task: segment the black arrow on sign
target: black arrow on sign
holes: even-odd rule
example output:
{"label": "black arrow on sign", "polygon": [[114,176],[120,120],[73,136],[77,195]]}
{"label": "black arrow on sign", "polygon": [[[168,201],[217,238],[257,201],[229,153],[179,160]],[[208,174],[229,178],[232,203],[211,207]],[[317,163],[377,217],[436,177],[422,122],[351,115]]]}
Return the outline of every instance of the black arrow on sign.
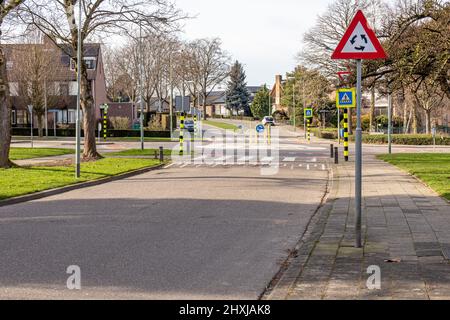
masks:
{"label": "black arrow on sign", "polygon": [[357,36],[356,34],[350,41],[352,45],[355,43]]}
{"label": "black arrow on sign", "polygon": [[364,51],[365,49],[365,47],[363,46],[359,46],[361,47],[355,47],[355,51],[356,50]]}
{"label": "black arrow on sign", "polygon": [[368,40],[366,36],[367,35],[362,34],[364,35],[361,35],[361,37],[367,45],[368,42]]}

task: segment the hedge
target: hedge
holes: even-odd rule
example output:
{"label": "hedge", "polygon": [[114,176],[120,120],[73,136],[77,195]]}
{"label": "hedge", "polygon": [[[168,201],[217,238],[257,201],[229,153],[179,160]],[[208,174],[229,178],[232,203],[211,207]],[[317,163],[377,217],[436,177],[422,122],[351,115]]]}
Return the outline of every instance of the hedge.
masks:
{"label": "hedge", "polygon": [[[124,137],[140,137],[140,130],[107,130],[108,137],[115,137],[119,138]],[[151,138],[170,138],[170,131],[144,131],[144,136]],[[56,136],[61,137],[75,137],[75,129],[56,129]],[[12,136],[30,136],[31,131],[30,128],[12,128]],[[49,128],[49,137],[54,136],[54,130]],[[33,132],[34,136],[38,136],[38,130],[34,128]],[[81,132],[82,137],[84,135],[83,130]],[[103,131],[102,134],[103,137]]]}
{"label": "hedge", "polygon": [[[392,143],[399,145],[433,145],[433,137],[430,135],[413,135],[397,134],[393,134],[392,137]],[[363,135],[363,140],[362,138],[363,143],[370,144],[388,144],[388,135]],[[436,145],[450,145],[450,137],[442,136],[436,136]],[[354,141],[354,136],[351,136],[349,140]]]}
{"label": "hedge", "polygon": [[338,139],[338,135],[337,128],[334,129],[332,128],[323,129],[319,128],[312,128],[311,131],[315,136],[320,138],[327,139],[332,139],[330,140]]}

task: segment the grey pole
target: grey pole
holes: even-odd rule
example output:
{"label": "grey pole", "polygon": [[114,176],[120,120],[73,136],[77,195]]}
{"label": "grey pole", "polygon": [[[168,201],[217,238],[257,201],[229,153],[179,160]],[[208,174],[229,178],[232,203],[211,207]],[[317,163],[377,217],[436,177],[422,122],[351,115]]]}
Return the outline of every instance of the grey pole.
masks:
{"label": "grey pole", "polygon": [[[303,98],[303,109],[307,108],[306,107],[306,103],[305,90],[305,83],[304,76],[302,80]],[[307,138],[306,125],[306,120],[304,116],[304,136],[305,140]]]}
{"label": "grey pole", "polygon": [[356,156],[355,173],[355,228],[356,248],[361,248],[362,246],[362,202],[362,139],[361,116],[362,78],[362,60],[358,58],[357,63],[357,118],[356,139],[355,148],[356,146],[355,158]]}
{"label": "grey pole", "polygon": [[391,154],[392,154],[392,98],[390,90],[388,93],[388,153]]}
{"label": "grey pole", "polygon": [[56,130],[56,124],[57,112],[55,112],[57,111],[53,112],[53,123],[54,137],[56,138],[57,135]]}
{"label": "grey pole", "polygon": [[34,136],[33,135],[33,128],[34,130],[33,125],[33,107],[30,108],[31,125],[31,137],[30,135],[31,141],[31,148],[35,147],[34,146],[33,141]]}
{"label": "grey pole", "polygon": [[47,97],[47,85],[45,80],[44,82],[44,109],[45,115],[44,119],[45,123],[45,127],[46,137],[48,137],[48,114]]}
{"label": "grey pole", "polygon": [[140,79],[140,134],[141,150],[144,150],[144,126],[143,121],[144,123],[144,119],[143,110],[144,112],[143,87],[144,83],[143,78],[143,62],[142,41],[142,24],[140,21],[139,30],[139,54],[140,56],[139,61],[140,67],[139,65]]}
{"label": "grey pole", "polygon": [[172,54],[170,54],[169,65],[170,71],[169,69],[170,87],[170,103],[169,101],[170,107],[169,105],[170,110],[169,114],[170,120],[170,133],[171,141],[173,138],[173,96],[174,92],[173,81],[173,73],[172,58]]}
{"label": "grey pole", "polygon": [[81,151],[81,138],[80,115],[81,91],[81,71],[82,63],[81,58],[82,54],[81,49],[82,44],[81,35],[81,30],[82,8],[82,1],[79,1],[79,20],[78,33],[77,56],[77,99],[76,122],[76,150],[75,165],[76,169],[75,176],[77,179],[80,178],[81,172],[80,174]]}
{"label": "grey pole", "polygon": [[337,108],[338,126],[337,124],[338,130],[338,144],[340,145],[341,140],[340,133],[340,108]]}
{"label": "grey pole", "polygon": [[295,98],[295,81],[294,79],[293,88],[293,114],[294,120],[293,118],[294,133],[296,130],[296,115]]}

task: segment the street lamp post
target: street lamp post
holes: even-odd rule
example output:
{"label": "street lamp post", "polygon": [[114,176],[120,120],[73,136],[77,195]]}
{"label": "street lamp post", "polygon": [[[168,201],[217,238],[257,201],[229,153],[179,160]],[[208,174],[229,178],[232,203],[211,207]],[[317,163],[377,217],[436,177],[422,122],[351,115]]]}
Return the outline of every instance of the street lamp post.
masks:
{"label": "street lamp post", "polygon": [[142,24],[140,21],[139,28],[139,58],[140,88],[140,119],[139,117],[140,125],[140,134],[141,150],[144,150],[144,117],[143,115],[144,111],[144,104],[143,93],[144,89],[143,70],[143,58],[142,37]]}
{"label": "street lamp post", "polygon": [[169,104],[170,104],[169,108],[170,108],[169,112],[170,124],[170,133],[171,141],[173,138],[173,96],[174,92],[173,81],[173,73],[172,58],[172,54],[171,52],[169,59],[169,71],[170,91],[170,99]]}
{"label": "street lamp post", "polygon": [[80,174],[81,151],[81,137],[80,114],[81,92],[81,69],[82,65],[81,56],[82,56],[81,51],[82,42],[81,35],[82,5],[82,1],[79,1],[79,24],[78,29],[77,52],[77,98],[76,121],[76,143],[75,172],[75,177],[79,180],[81,173]]}

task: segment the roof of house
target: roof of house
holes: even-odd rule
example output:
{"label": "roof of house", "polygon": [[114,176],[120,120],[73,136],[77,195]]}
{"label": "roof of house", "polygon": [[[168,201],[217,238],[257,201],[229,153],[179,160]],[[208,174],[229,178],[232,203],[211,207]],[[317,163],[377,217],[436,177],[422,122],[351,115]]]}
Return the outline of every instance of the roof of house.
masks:
{"label": "roof of house", "polygon": [[[59,56],[58,64],[55,68],[54,76],[52,80],[57,81],[76,81],[76,75],[75,71],[70,69],[70,56],[72,53],[72,49],[69,45],[61,44],[61,47],[53,45],[46,44],[40,43],[42,44],[2,44],[1,46],[5,53],[7,60],[12,62],[12,69],[8,71],[8,79],[11,81],[19,81],[20,74],[14,71],[15,65],[17,65],[14,60],[16,56],[14,52],[25,52],[34,46],[48,47],[48,50],[57,50],[55,55]],[[84,57],[86,58],[93,57],[98,58],[101,50],[101,45],[97,43],[88,43],[84,45]],[[95,80],[97,72],[96,70],[87,70],[89,80]]]}

